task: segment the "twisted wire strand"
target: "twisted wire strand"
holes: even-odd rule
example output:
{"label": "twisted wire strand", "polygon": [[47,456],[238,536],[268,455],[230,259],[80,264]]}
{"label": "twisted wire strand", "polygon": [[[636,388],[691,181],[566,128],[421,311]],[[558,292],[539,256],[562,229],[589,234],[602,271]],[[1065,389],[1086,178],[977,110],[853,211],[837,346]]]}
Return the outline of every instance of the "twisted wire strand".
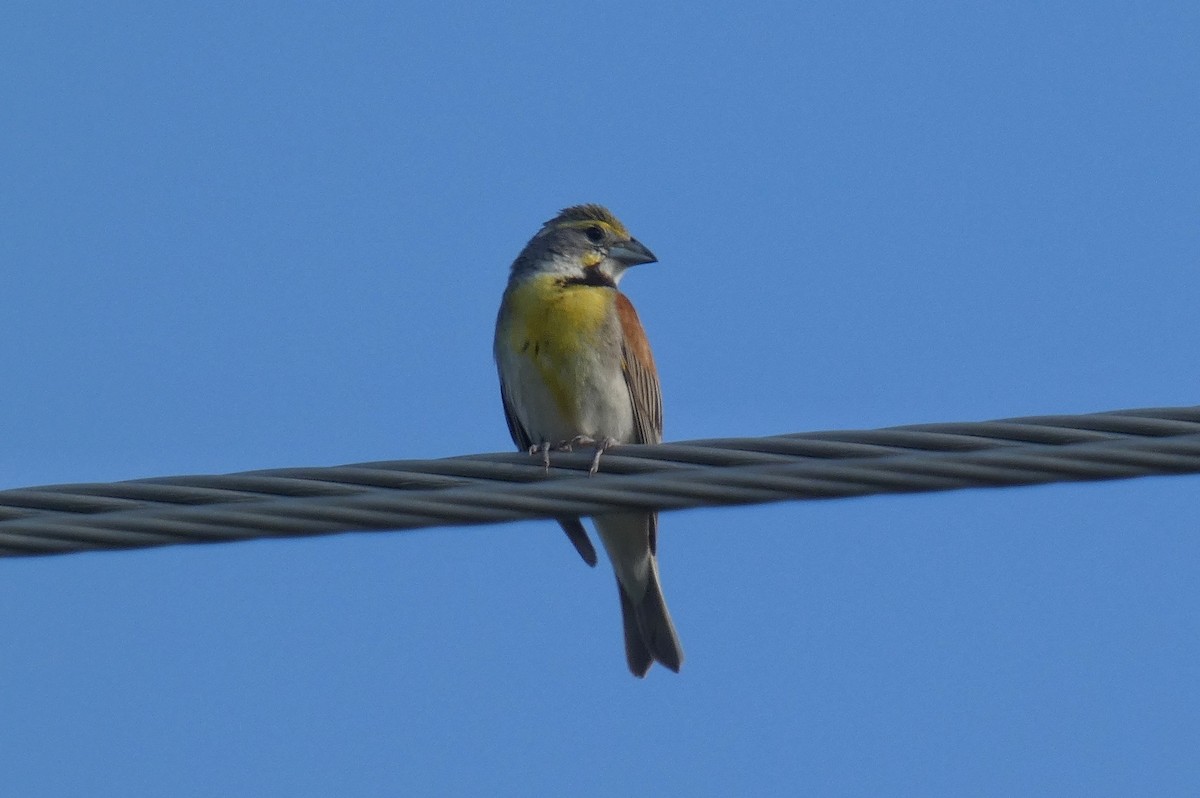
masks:
{"label": "twisted wire strand", "polygon": [[604,455],[599,475],[588,478],[591,452],[555,453],[551,469],[525,454],[486,454],[431,460],[388,461],[331,467],[287,468],[229,474],[165,477],[110,483],[60,485],[0,491],[0,557],[375,530],[394,530],[595,514],[626,508],[672,509],[782,501],[1110,479],[1200,472],[1200,407],[1174,407],[895,427],[617,447]]}

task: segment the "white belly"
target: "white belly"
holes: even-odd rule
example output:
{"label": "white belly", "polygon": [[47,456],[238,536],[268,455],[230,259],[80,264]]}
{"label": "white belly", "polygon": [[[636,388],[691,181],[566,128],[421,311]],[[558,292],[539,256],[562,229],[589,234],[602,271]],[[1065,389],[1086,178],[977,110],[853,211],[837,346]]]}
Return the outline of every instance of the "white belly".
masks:
{"label": "white belly", "polygon": [[[501,358],[498,365],[514,411],[534,443],[548,442],[554,444],[582,435],[596,439],[611,438],[619,442],[632,442],[634,433],[631,399],[619,363],[590,351],[555,362],[538,361],[525,353],[512,353]],[[558,386],[562,395],[558,397],[542,375],[547,368],[559,375]]]}

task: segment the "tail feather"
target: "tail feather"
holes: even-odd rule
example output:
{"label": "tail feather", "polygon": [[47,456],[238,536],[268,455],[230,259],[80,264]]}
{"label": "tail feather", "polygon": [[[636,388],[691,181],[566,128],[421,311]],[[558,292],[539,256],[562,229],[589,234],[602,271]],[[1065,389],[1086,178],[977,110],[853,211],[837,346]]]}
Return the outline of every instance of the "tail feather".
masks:
{"label": "tail feather", "polygon": [[655,660],[677,673],[683,661],[682,648],[663,597],[655,552],[657,517],[654,513],[628,512],[607,514],[594,517],[596,527],[616,574],[622,610],[627,659],[631,672],[638,677],[644,676]]}
{"label": "tail feather", "polygon": [[652,561],[651,574],[641,601],[636,606],[628,596],[618,580],[618,590],[622,610],[627,660],[631,672],[638,677],[645,677],[653,661],[658,661],[673,672],[679,672],[684,658],[681,645],[662,594],[656,563]]}
{"label": "tail feather", "polygon": [[635,608],[618,581],[618,592],[621,606],[624,631],[626,656],[629,669],[637,677],[641,678],[645,676],[653,662],[653,658],[643,639]]}

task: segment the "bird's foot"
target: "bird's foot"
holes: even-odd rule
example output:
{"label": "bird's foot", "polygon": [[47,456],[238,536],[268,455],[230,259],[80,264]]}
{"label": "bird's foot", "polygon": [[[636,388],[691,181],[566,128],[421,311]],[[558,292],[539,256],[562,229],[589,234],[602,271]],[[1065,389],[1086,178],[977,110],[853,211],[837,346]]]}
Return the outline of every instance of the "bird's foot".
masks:
{"label": "bird's foot", "polygon": [[528,452],[530,456],[541,454],[544,468],[548,472],[550,464],[550,459],[551,443],[544,441],[539,444],[530,445]]}
{"label": "bird's foot", "polygon": [[531,447],[530,454],[534,454],[540,450],[543,454],[548,469],[549,461],[549,451],[573,452],[576,447],[584,447],[591,446],[595,448],[594,456],[589,469],[589,476],[597,473],[602,455],[610,448],[619,444],[616,439],[609,437],[598,439],[585,435],[578,435],[573,438],[561,441],[554,444],[544,443],[539,446]]}
{"label": "bird's foot", "polygon": [[589,469],[589,476],[597,473],[602,455],[610,448],[619,444],[616,439],[609,437],[597,439],[584,435],[580,435],[560,444],[570,451],[576,446],[591,446],[595,448],[594,456]]}

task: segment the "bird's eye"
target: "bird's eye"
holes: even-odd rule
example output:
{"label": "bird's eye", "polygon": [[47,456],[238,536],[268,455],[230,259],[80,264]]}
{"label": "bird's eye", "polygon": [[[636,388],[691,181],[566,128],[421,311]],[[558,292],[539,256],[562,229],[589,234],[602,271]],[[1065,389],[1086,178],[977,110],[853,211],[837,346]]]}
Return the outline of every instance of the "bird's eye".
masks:
{"label": "bird's eye", "polygon": [[600,243],[604,238],[604,231],[600,226],[595,225],[586,227],[585,234],[589,240],[594,243]]}

